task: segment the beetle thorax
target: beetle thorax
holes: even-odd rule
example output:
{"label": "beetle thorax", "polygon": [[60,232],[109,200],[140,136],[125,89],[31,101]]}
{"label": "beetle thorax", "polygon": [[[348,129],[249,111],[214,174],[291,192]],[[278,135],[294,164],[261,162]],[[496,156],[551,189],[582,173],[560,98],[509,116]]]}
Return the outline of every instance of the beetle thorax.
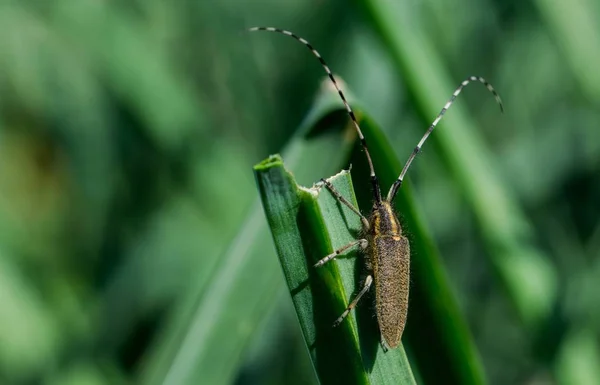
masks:
{"label": "beetle thorax", "polygon": [[398,236],[402,234],[402,229],[398,220],[389,202],[383,201],[380,205],[375,205],[371,214],[370,221],[371,227],[370,231],[371,235],[376,236],[388,235],[393,236]]}

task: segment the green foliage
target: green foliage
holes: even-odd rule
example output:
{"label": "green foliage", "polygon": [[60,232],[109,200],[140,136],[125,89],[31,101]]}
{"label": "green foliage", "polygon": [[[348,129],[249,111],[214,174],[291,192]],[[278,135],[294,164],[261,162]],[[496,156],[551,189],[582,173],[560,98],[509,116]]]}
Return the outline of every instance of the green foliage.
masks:
{"label": "green foliage", "polygon": [[[399,168],[458,83],[467,75],[482,75],[498,88],[507,109],[501,116],[485,89],[469,86],[450,109],[415,162],[396,206],[413,246],[409,320],[403,343],[417,383],[526,383],[599,384],[598,360],[600,249],[600,130],[600,75],[600,6],[594,1],[396,1],[369,0],[312,2],[242,1],[211,2],[24,0],[0,3],[0,363],[1,384],[125,384],[129,383],[306,384],[317,380],[258,199],[250,166],[279,151],[298,184],[307,186],[352,165],[353,187],[363,213],[371,206],[364,156],[354,145],[354,133],[334,93],[316,91],[324,72],[307,50],[286,37],[241,33],[247,26],[270,25],[289,29],[309,39],[360,100],[361,121],[384,189],[398,176]],[[334,313],[351,294],[349,285],[329,310]],[[356,314],[372,315],[367,300]],[[336,262],[354,267],[352,258]]]}

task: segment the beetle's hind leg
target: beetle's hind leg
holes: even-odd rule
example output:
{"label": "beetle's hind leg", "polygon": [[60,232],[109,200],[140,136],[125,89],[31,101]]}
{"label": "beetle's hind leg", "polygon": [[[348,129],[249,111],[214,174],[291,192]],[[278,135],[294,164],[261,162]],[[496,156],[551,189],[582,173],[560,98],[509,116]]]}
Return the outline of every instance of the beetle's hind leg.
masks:
{"label": "beetle's hind leg", "polygon": [[368,275],[365,280],[364,285],[362,289],[359,293],[349,305],[339,318],[334,322],[333,327],[337,327],[347,316],[350,312],[357,304],[362,297],[369,289],[372,284],[373,280],[372,275]]}

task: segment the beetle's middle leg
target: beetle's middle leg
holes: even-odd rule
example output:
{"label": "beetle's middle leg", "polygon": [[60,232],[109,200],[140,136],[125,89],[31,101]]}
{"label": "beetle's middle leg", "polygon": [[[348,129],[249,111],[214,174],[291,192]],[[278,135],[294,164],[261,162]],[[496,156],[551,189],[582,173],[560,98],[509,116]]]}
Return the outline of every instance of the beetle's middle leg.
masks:
{"label": "beetle's middle leg", "polygon": [[322,266],[350,248],[355,246],[359,244],[362,250],[366,249],[368,245],[368,241],[365,239],[360,239],[343,246],[332,253],[323,258],[313,265],[316,267],[320,267]]}

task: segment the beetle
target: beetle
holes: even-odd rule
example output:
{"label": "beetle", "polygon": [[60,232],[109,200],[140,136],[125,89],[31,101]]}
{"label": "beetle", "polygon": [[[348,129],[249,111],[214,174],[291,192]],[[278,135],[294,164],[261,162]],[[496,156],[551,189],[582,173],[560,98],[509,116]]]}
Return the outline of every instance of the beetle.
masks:
{"label": "beetle", "polygon": [[373,204],[369,217],[365,217],[358,209],[338,192],[331,183],[324,179],[320,180],[332,194],[338,200],[360,217],[362,224],[361,238],[341,247],[318,261],[314,266],[318,268],[350,249],[357,246],[366,254],[365,266],[368,273],[360,291],[334,323],[334,327],[339,325],[347,316],[373,284],[375,285],[375,304],[377,320],[381,335],[381,341],[384,349],[397,347],[400,343],[407,319],[410,281],[410,245],[408,240],[403,234],[402,228],[393,207],[394,199],[402,185],[405,176],[414,159],[421,150],[423,145],[446,112],[463,89],[471,82],[480,82],[492,93],[503,113],[503,106],[500,96],[489,82],[478,76],[470,76],[463,80],[443,107],[409,156],[398,178],[392,185],[386,197],[382,197],[381,191],[367,144],[354,113],[331,70],[317,50],[305,39],[289,31],[272,27],[252,27],[249,31],[263,31],[279,33],[293,38],[307,47],[320,62],[337,91],[355,128],[368,163],[373,195]]}

